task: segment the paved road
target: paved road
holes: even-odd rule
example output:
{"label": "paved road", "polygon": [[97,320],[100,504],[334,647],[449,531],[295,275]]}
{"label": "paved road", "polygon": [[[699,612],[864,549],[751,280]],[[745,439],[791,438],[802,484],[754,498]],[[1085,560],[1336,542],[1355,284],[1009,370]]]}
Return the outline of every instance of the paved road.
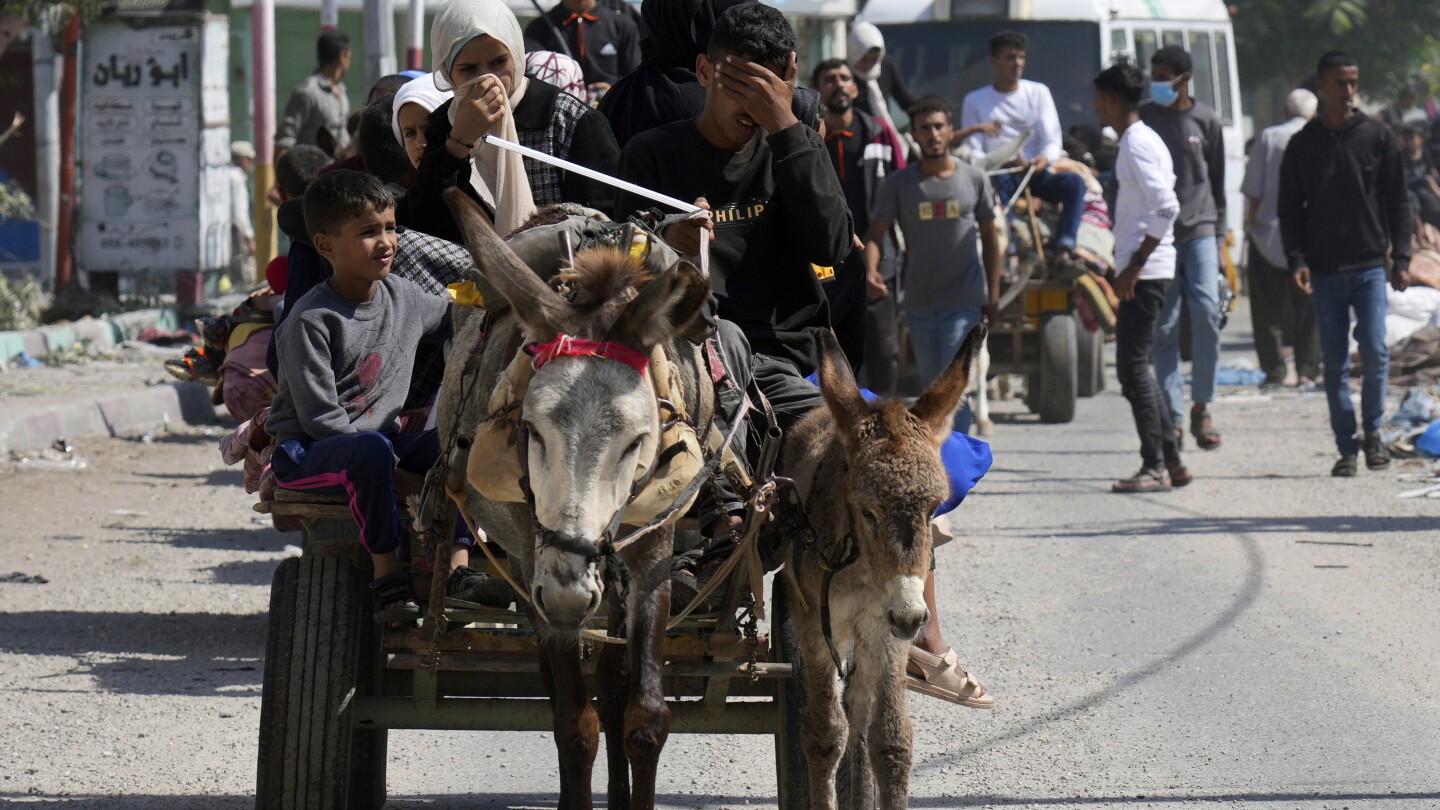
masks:
{"label": "paved road", "polygon": [[[917,729],[913,807],[1093,807],[1440,808],[1440,548],[1434,499],[1397,500],[1419,467],[1332,481],[1322,398],[1233,394],[1214,407],[1225,448],[1188,458],[1198,479],[1190,489],[1166,495],[1125,497],[1109,494],[1109,482],[1137,466],[1133,429],[1113,389],[1082,404],[1075,424],[1040,427],[1014,403],[999,403],[994,470],[956,517],[959,541],[941,551],[942,609],[952,640],[1001,700],[992,714],[916,698],[910,702]],[[93,465],[83,473],[1,470],[0,571],[45,575],[50,584],[0,584],[0,801],[143,810],[250,807],[268,581],[285,539],[254,523],[236,471],[221,469],[212,437],[190,433],[146,444],[113,440],[80,443]],[[554,807],[553,749],[545,734],[394,734],[390,768],[391,807]],[[661,791],[667,808],[773,807],[773,749],[765,738],[676,736],[667,749]],[[1227,331],[1227,355],[1247,350],[1245,333]]]}

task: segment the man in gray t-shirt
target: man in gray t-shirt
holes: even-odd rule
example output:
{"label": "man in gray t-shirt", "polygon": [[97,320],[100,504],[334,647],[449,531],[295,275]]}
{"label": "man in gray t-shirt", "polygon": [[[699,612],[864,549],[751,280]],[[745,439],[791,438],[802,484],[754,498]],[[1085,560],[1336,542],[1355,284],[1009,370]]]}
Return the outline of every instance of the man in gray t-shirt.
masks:
{"label": "man in gray t-shirt", "polygon": [[[937,100],[932,109],[918,105],[911,124],[920,146],[921,161],[886,177],[873,201],[865,249],[867,280],[873,296],[887,292],[878,272],[879,242],[894,223],[900,225],[908,250],[901,299],[923,385],[934,380],[955,355],[969,331],[984,318],[994,318],[999,295],[1000,252],[993,198],[988,180],[981,171],[950,156],[948,149],[953,130],[948,107]],[[957,415],[957,429],[968,428],[968,408]]]}

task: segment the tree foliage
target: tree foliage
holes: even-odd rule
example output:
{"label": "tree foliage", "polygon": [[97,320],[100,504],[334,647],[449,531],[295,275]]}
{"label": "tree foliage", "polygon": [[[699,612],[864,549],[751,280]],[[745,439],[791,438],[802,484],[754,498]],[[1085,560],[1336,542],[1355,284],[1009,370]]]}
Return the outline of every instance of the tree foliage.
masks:
{"label": "tree foliage", "polygon": [[1241,74],[1255,80],[1278,79],[1297,84],[1312,73],[1320,54],[1336,48],[1353,54],[1362,64],[1362,84],[1371,94],[1387,92],[1409,79],[1435,54],[1435,33],[1440,31],[1440,3],[1435,0],[1243,0],[1237,3],[1233,20]]}

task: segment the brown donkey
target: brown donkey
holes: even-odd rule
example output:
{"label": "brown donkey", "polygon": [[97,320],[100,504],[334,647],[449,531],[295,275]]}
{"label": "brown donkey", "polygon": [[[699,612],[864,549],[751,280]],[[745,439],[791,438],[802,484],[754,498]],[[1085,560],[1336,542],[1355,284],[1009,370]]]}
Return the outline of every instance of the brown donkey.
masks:
{"label": "brown donkey", "polygon": [[793,605],[805,703],[802,738],[809,771],[810,807],[816,810],[837,808],[836,774],[841,758],[848,753],[851,806],[869,809],[877,792],[881,810],[901,810],[907,806],[912,740],[904,679],[907,653],[917,632],[929,618],[921,590],[931,562],[931,515],[950,493],[939,453],[969,380],[971,365],[986,337],[986,328],[977,325],[950,364],[911,408],[896,402],[866,403],[832,334],[822,335],[819,379],[826,403],[806,416],[788,438],[786,465],[795,477],[816,541],[802,554],[796,575],[807,610]]}

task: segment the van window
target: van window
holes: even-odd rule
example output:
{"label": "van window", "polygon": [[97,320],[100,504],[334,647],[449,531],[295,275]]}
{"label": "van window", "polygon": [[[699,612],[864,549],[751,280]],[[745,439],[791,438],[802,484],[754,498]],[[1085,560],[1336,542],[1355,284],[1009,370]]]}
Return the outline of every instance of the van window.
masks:
{"label": "van window", "polygon": [[1210,34],[1205,32],[1191,32],[1189,49],[1192,60],[1192,91],[1196,99],[1213,108],[1219,110],[1216,101],[1212,51],[1211,47]]}
{"label": "van window", "polygon": [[1148,73],[1150,59],[1158,49],[1156,32],[1148,30],[1136,30],[1134,33],[1136,65]]}
{"label": "van window", "polygon": [[1127,29],[1117,27],[1112,29],[1110,47],[1109,62],[1113,63],[1130,54]]}
{"label": "van window", "polygon": [[1185,45],[1183,32],[1179,30],[1163,30],[1161,39],[1163,47],[1177,46],[1184,47]]}
{"label": "van window", "polygon": [[1215,31],[1216,72],[1218,83],[1218,99],[1220,103],[1217,108],[1223,123],[1228,126],[1234,124],[1234,115],[1233,100],[1231,94],[1231,85],[1229,39],[1227,33],[1223,31]]}

